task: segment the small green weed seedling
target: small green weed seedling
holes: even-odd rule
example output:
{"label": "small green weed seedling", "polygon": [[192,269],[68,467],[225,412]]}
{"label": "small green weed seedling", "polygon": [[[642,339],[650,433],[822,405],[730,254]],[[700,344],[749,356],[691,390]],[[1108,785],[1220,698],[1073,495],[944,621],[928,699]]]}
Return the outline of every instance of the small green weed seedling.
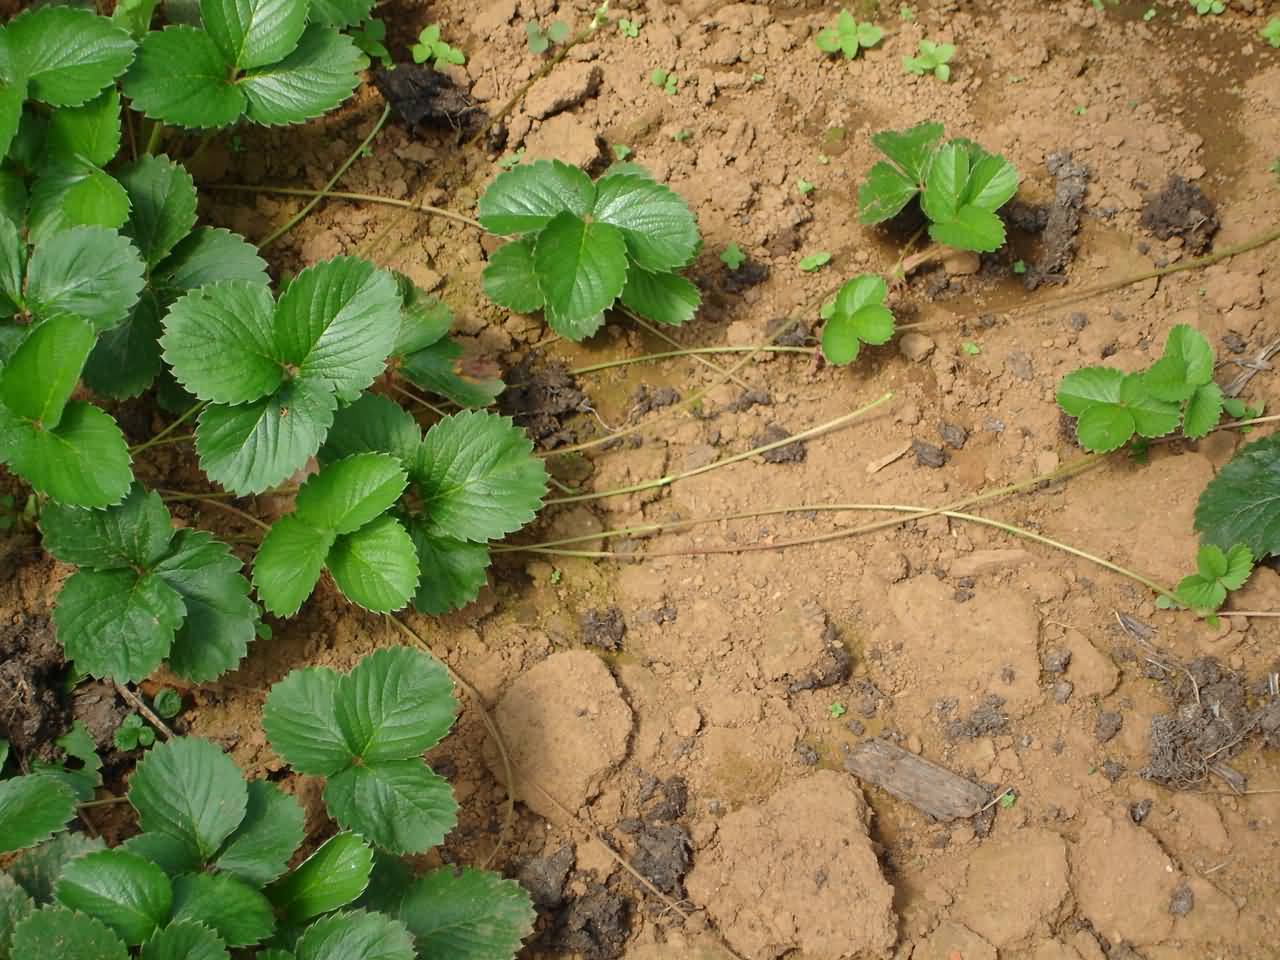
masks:
{"label": "small green weed seedling", "polygon": [[829,714],[832,719],[838,719],[844,716],[847,712],[847,707],[842,703],[837,701],[830,704],[828,710]]}
{"label": "small green weed seedling", "polygon": [[720,259],[729,269],[734,271],[738,270],[747,259],[747,255],[742,251],[736,242],[732,242],[720,253]]}
{"label": "small green weed seedling", "polygon": [[632,148],[623,144],[613,144],[611,150],[616,161],[625,161],[633,152]]}
{"label": "small green weed seedling", "polygon": [[1020,259],[1014,261],[1011,267],[1013,273],[1020,276],[1026,274],[1028,269],[1026,263]]}
{"label": "small green weed seedling", "polygon": [[915,14],[911,7],[906,3],[902,3],[899,8],[899,16],[902,21],[907,22],[914,22],[916,18]]}
{"label": "small green weed seedling", "polygon": [[438,70],[447,64],[458,65],[465,64],[466,59],[464,54],[441,39],[441,30],[439,25],[428,25],[421,31],[417,42],[412,46],[410,51],[415,63],[421,64],[430,61],[433,67]]}
{"label": "small green weed seedling", "polygon": [[1078,440],[1087,451],[1102,453],[1119,449],[1135,435],[1150,439],[1170,434],[1181,425],[1184,435],[1195,440],[1205,436],[1218,424],[1223,408],[1222,390],[1212,379],[1214,363],[1213,350],[1203,335],[1188,325],[1177,325],[1170,331],[1162,357],[1145,372],[1127,374],[1109,367],[1086,367],[1067,374],[1058,385],[1057,400],[1063,410],[1077,419]]}
{"label": "small green weed seedling", "polygon": [[802,258],[798,264],[800,270],[811,273],[817,271],[830,262],[832,255],[827,251],[818,251]]}
{"label": "small green weed seedling", "polygon": [[618,22],[619,30],[623,36],[632,39],[638,38],[641,26],[641,21],[637,18],[620,18]]}
{"label": "small green weed seedling", "polygon": [[1158,14],[1156,7],[1149,7],[1143,14],[1142,18],[1144,22],[1149,22],[1154,19]]}
{"label": "small green weed seedling", "polygon": [[765,74],[756,72],[758,73],[752,73],[750,79],[753,84],[759,84],[765,82]]}
{"label": "small green weed seedling", "polygon": [[394,65],[390,52],[386,46],[386,25],[384,21],[378,18],[369,18],[363,22],[359,28],[351,32],[351,37],[358,48],[370,58],[378,61],[384,69],[391,69]]}
{"label": "small green weed seedling", "polygon": [[672,139],[674,142],[681,143],[688,141],[692,136],[692,132],[686,129],[681,129],[672,134]]}
{"label": "small green weed seedling", "polygon": [[858,22],[848,11],[841,9],[834,26],[822,29],[815,37],[815,44],[820,51],[829,55],[842,54],[847,61],[857,57],[860,50],[876,46],[883,38],[884,32],[881,28],[869,22]]}
{"label": "small green weed seedling", "polygon": [[679,82],[677,76],[673,73],[661,68],[654,68],[649,77],[650,83],[660,88],[668,95],[673,95],[677,93]]}
{"label": "small green weed seedling", "polygon": [[1215,15],[1220,15],[1225,11],[1226,7],[1224,0],[1188,0],[1198,16]]}
{"label": "small green weed seedling", "polygon": [[509,170],[522,162],[525,152],[526,147],[521,147],[515,151],[504,156],[497,161],[499,168],[505,170]]}
{"label": "small green weed seedling", "polygon": [[170,687],[163,687],[153,696],[152,708],[157,715],[163,719],[173,719],[182,711],[182,697],[177,691]]}
{"label": "small green weed seedling", "polygon": [[950,62],[956,51],[955,45],[945,43],[935,43],[926,39],[920,39],[916,57],[904,56],[902,62],[905,71],[914,75],[923,76],[931,73],[941,82],[948,82],[951,74]]}
{"label": "small green weed seedling", "polygon": [[477,218],[490,233],[515,238],[492,253],[483,275],[484,290],[493,302],[523,314],[541,309],[552,329],[573,340],[582,340],[600,330],[607,311],[618,301],[638,314],[659,323],[678,326],[693,317],[701,301],[697,287],[674,272],[691,262],[701,245],[696,220],[683,199],[633,164],[616,166],[594,182],[578,168],[556,161],[537,161],[498,175],[480,198]]}
{"label": "small green weed seedling", "polygon": [[1280,17],[1272,16],[1267,23],[1259,32],[1260,36],[1274,48],[1280,48]]}
{"label": "small green weed seedling", "polygon": [[[1241,588],[1253,572],[1254,560],[1250,547],[1240,542],[1225,552],[1214,544],[1203,545],[1196,554],[1197,572],[1182,579],[1173,592],[1180,602],[1198,614],[1216,620],[1212,615],[1221,608],[1229,593]],[[1157,606],[1167,610],[1175,605],[1168,596],[1162,595],[1156,601]]]}
{"label": "small green weed seedling", "polygon": [[968,140],[956,139],[942,144],[943,125],[927,122],[903,131],[883,131],[872,136],[872,142],[888,159],[874,164],[858,193],[860,222],[867,224],[881,223],[899,214],[916,197],[930,222],[929,235],[935,242],[962,249],[983,252],[995,251],[1005,243],[1005,227],[995,212],[1013,197],[1018,188],[1018,175],[1011,163]]}
{"label": "small green weed seedling", "polygon": [[815,189],[815,184],[806,180],[802,178],[797,180],[797,190],[801,195],[806,196],[812,194]]}
{"label": "small green weed seedling", "polygon": [[972,356],[976,356],[981,354],[981,347],[976,343],[972,341],[963,341],[961,344],[962,351],[967,355]]}
{"label": "small green weed seedling", "polygon": [[556,20],[552,22],[544,33],[539,24],[533,21],[526,24],[526,28],[528,48],[533,54],[541,54],[547,52],[553,44],[563,43],[570,36],[570,26],[563,21]]}
{"label": "small green weed seedling", "polygon": [[155,732],[137,713],[130,713],[124,717],[120,725],[113,734],[113,742],[117,749],[125,751],[151,747],[155,742]]}
{"label": "small green weed seedling", "polygon": [[820,316],[825,321],[821,341],[822,354],[828,362],[838,365],[845,365],[856,359],[862,344],[881,345],[890,340],[896,330],[893,313],[883,304],[887,294],[887,285],[881,277],[873,275],[862,275],[843,284],[836,296],[821,307]]}
{"label": "small green weed seedling", "polygon": [[1277,158],[1268,168],[1269,171],[1280,181],[1280,158]]}

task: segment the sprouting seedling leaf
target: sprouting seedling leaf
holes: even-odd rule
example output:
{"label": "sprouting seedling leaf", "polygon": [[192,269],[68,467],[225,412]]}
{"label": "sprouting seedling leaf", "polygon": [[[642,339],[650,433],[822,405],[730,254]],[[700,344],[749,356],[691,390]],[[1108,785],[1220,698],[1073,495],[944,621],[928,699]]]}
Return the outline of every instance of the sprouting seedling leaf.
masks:
{"label": "sprouting seedling leaf", "polygon": [[545,53],[551,45],[564,42],[570,34],[570,28],[567,23],[558,20],[552,22],[545,33],[536,21],[531,21],[526,24],[527,41],[530,52],[537,54]]}
{"label": "sprouting seedling leaf", "polygon": [[270,689],[262,721],[273,749],[299,772],[327,777],[324,796],[329,813],[345,828],[356,831],[384,849],[401,853],[420,853],[439,843],[456,822],[456,806],[449,783],[431,771],[421,759],[422,753],[441,740],[453,723],[456,707],[449,676],[438,660],[415,650],[401,647],[380,650],[364,658],[350,673],[342,676],[326,668],[297,669]]}
{"label": "sprouting seedling leaf", "polygon": [[937,144],[943,133],[943,126],[937,123],[925,122],[903,131],[883,131],[872,136],[872,142],[889,160],[876,163],[869,173],[868,178],[859,188],[859,218],[862,223],[871,224],[882,222],[895,216],[918,194],[924,185],[926,172]]}
{"label": "sprouting seedling leaf", "polygon": [[96,743],[81,720],[76,720],[70,731],[54,740],[55,745],[64,751],[67,759],[62,762],[36,760],[31,763],[32,771],[61,780],[72,788],[80,802],[87,802],[93,799],[97,788],[102,785],[102,758],[98,755]]}
{"label": "sprouting seedling leaf", "polygon": [[1104,367],[1086,367],[1067,374],[1058,385],[1057,400],[1063,410],[1077,419],[1077,434],[1082,447],[1092,452],[1109,452],[1122,446],[1136,433],[1143,437],[1154,438],[1168,434],[1176,428],[1180,418],[1178,404],[1153,397],[1141,374],[1125,374],[1121,371]]}
{"label": "sprouting seedling leaf", "polygon": [[848,11],[841,9],[834,26],[825,28],[818,33],[815,39],[815,43],[819,50],[828,54],[841,53],[847,61],[856,58],[860,50],[876,46],[883,37],[883,30],[869,22],[858,22]]}
{"label": "sprouting seedling leaf", "polygon": [[1189,0],[1189,2],[1199,16],[1212,15],[1220,15],[1225,11],[1226,7],[1224,0]]}
{"label": "sprouting seedling leaf", "polygon": [[831,253],[827,251],[819,251],[802,258],[798,263],[799,269],[805,272],[815,272],[831,261]]}
{"label": "sprouting seedling leaf", "polygon": [[439,70],[446,64],[461,65],[466,63],[465,55],[442,39],[440,26],[432,24],[423,28],[416,43],[412,46],[410,51],[415,63],[425,63],[430,61],[435,69]]}
{"label": "sprouting seedling leaf", "polygon": [[951,72],[949,63],[956,51],[955,45],[945,43],[935,43],[926,39],[920,39],[917,56],[903,56],[903,65],[906,72],[921,76],[931,73],[938,79],[944,82],[949,81]]}
{"label": "sprouting seedling leaf", "polygon": [[862,275],[845,283],[834,298],[822,307],[820,316],[825,320],[821,342],[823,355],[831,363],[841,365],[852,362],[858,355],[861,344],[879,345],[888,342],[896,329],[893,314],[883,303],[887,293],[887,286],[881,277],[873,275]]}
{"label": "sprouting seedling leaf", "polygon": [[1261,38],[1274,48],[1280,48],[1280,17],[1273,16],[1269,18],[1268,22],[1259,32]]}
{"label": "sprouting seedling leaf", "polygon": [[1240,589],[1253,571],[1254,557],[1247,544],[1237,543],[1225,552],[1213,543],[1202,546],[1197,553],[1197,572],[1182,579],[1175,590],[1176,597],[1198,613],[1211,613],[1219,609],[1226,600],[1228,592]]}
{"label": "sprouting seedling leaf", "polygon": [[735,271],[739,269],[746,260],[747,256],[740,248],[736,242],[732,242],[723,250],[720,256],[721,261],[731,270]]}
{"label": "sprouting seedling leaf", "polygon": [[930,220],[929,234],[933,241],[958,248],[982,252],[997,250],[1005,241],[1005,227],[995,212],[1013,197],[1018,187],[1018,175],[1013,166],[1002,157],[991,154],[969,141],[954,140],[938,148],[929,163],[926,182],[920,196],[921,207]]}
{"label": "sprouting seedling leaf", "polygon": [[620,161],[625,161],[633,152],[632,148],[623,144],[612,144],[611,149],[615,160]]}
{"label": "sprouting seedling leaf", "polygon": [[352,31],[351,36],[357,47],[369,57],[378,60],[384,68],[389,68],[393,62],[390,52],[386,46],[386,25],[384,21],[378,18],[370,18],[365,20],[359,29]]}
{"label": "sprouting seedling leaf", "polygon": [[155,743],[155,732],[137,713],[130,713],[123,718],[113,735],[113,742],[117,749],[123,751],[131,751],[136,749],[150,747]]}
{"label": "sprouting seedling leaf", "polygon": [[182,711],[182,697],[177,691],[170,687],[164,687],[157,691],[153,698],[152,707],[156,714],[163,719],[173,719]]}
{"label": "sprouting seedling leaf", "polygon": [[802,195],[807,196],[813,192],[815,188],[814,184],[802,178],[797,180],[797,191]]}
{"label": "sprouting seedling leaf", "polygon": [[655,68],[651,71],[649,79],[652,84],[662,89],[668,95],[673,95],[677,92],[679,83],[678,78],[675,74],[661,68]]}

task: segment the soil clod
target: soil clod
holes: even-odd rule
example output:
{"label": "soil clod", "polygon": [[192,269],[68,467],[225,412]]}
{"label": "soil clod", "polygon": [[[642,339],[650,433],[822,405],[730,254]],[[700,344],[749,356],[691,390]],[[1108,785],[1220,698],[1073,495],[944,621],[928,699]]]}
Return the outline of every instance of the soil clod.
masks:
{"label": "soil clod", "polygon": [[384,98],[412,130],[416,131],[421,127],[449,127],[466,136],[475,133],[486,116],[466,92],[460,89],[448,75],[424,65],[401,63],[392,70],[380,69],[374,73],[374,84]]}
{"label": "soil clod", "polygon": [[1182,238],[1186,249],[1192,253],[1201,253],[1208,249],[1219,226],[1214,203],[1195,185],[1175,174],[1170,177],[1164,189],[1148,197],[1141,212],[1140,225],[1164,241],[1175,236]]}
{"label": "soil clod", "polygon": [[947,454],[941,447],[915,438],[912,442],[912,448],[918,465],[935,469],[943,467],[947,460]]}
{"label": "soil clod", "polygon": [[1071,260],[1075,249],[1082,211],[1090,177],[1088,167],[1073,161],[1071,153],[1065,150],[1048,154],[1045,164],[1055,183],[1055,193],[1045,220],[1039,256],[1024,276],[1024,286],[1029,290],[1033,290],[1045,282],[1065,282],[1065,271]]}
{"label": "soil clod", "polygon": [[585,612],[580,620],[582,643],[609,651],[620,650],[626,631],[626,625],[620,609],[614,605],[604,609],[594,608]]}
{"label": "soil clod", "polygon": [[548,449],[574,444],[577,436],[565,421],[588,408],[588,399],[564,364],[552,361],[535,371],[535,358],[531,353],[509,371],[507,379],[512,384],[499,396],[499,409],[526,429],[536,442]]}
{"label": "soil clod", "polygon": [[[767,451],[761,454],[762,459],[767,463],[774,464],[791,464],[804,462],[807,455],[806,447],[802,441],[783,445]],[[758,447],[788,439],[792,434],[775,424],[770,424],[761,433],[756,435],[752,440],[753,447]]]}
{"label": "soil clod", "polygon": [[42,750],[58,752],[51,742],[69,727],[69,711],[59,695],[64,671],[62,651],[49,618],[42,615],[20,615],[0,625],[0,690],[5,691],[3,708],[0,712],[0,738],[8,740],[12,748],[22,755],[32,751],[45,760]]}

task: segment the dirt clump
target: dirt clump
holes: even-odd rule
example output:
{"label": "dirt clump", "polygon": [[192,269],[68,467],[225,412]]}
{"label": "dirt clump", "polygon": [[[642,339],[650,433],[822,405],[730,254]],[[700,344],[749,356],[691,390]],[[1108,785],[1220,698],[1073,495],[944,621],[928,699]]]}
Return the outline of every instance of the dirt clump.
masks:
{"label": "dirt clump", "polygon": [[[760,457],[768,464],[796,464],[805,462],[807,453],[806,447],[801,440],[763,452]],[[776,424],[770,424],[752,439],[752,446],[757,447],[785,440],[792,434]]]}
{"label": "dirt clump", "polygon": [[646,384],[641,384],[635,391],[631,398],[631,417],[639,416],[655,410],[671,406],[679,402],[680,398],[679,392],[672,387],[666,386],[650,389]]}
{"label": "dirt clump", "polygon": [[422,127],[445,127],[454,129],[464,136],[473,134],[485,120],[485,114],[470,96],[445,73],[433,69],[426,65],[403,63],[391,70],[379,68],[373,76],[374,85],[394,110],[415,133]]}
{"label": "dirt clump", "polygon": [[724,292],[736,294],[766,281],[771,273],[767,264],[748,258],[741,263],[737,269],[730,269],[726,264],[722,270],[723,283]]}
{"label": "dirt clump", "polygon": [[499,397],[499,409],[526,429],[535,442],[548,449],[574,444],[577,438],[573,430],[566,425],[569,418],[589,408],[588,399],[566,366],[558,361],[549,362],[535,370],[538,360],[530,353],[508,372],[506,379],[510,385]]}
{"label": "dirt clump", "polygon": [[1176,175],[1171,175],[1164,189],[1147,197],[1140,216],[1141,226],[1163,241],[1176,236],[1183,239],[1186,249],[1192,253],[1201,253],[1208,249],[1219,226],[1215,205],[1198,186]]}
{"label": "dirt clump", "polygon": [[1085,822],[1072,856],[1073,885],[1080,910],[1098,932],[1113,942],[1126,942],[1139,945],[1158,943],[1168,937],[1173,928],[1173,918],[1167,909],[1182,877],[1155,838],[1142,827],[1135,826],[1127,813],[1109,814],[1094,812]]}
{"label": "dirt clump", "polygon": [[622,956],[630,930],[631,902],[598,882],[588,881],[585,885],[585,892],[570,899],[556,916],[543,941],[556,957],[579,955],[585,960],[610,960]]}
{"label": "dirt clump", "polygon": [[1070,151],[1058,151],[1049,154],[1045,162],[1050,175],[1054,178],[1054,198],[1048,208],[1043,226],[1040,251],[1035,263],[1031,264],[1024,278],[1024,286],[1030,291],[1047,282],[1064,282],[1066,269],[1074,254],[1082,210],[1090,178],[1089,170],[1085,165],[1074,162]]}
{"label": "dirt clump", "polygon": [[673,777],[665,782],[659,782],[642,819],[627,818],[619,823],[618,830],[631,836],[634,848],[630,855],[631,865],[663,892],[679,898],[684,898],[683,880],[691,865],[691,839],[687,828],[676,821],[684,815],[688,798],[687,787],[682,777]]}
{"label": "dirt clump", "polygon": [[585,612],[580,619],[581,636],[584,644],[609,651],[616,651],[620,648],[626,632],[626,624],[620,609],[616,605],[605,608],[593,608]]}
{"label": "dirt clump", "polygon": [[918,465],[935,469],[943,467],[947,461],[946,451],[940,446],[917,439],[911,441],[912,450],[915,456]]}
{"label": "dirt clump", "polygon": [[62,688],[65,663],[52,624],[46,615],[17,615],[0,625],[0,690],[5,690],[4,705],[0,712],[0,737],[9,741],[13,749],[21,754],[33,753],[43,759],[54,759],[53,755],[45,756],[46,751],[58,752],[50,741],[64,733],[70,722],[70,710],[59,695]]}
{"label": "dirt clump", "polygon": [[[975,851],[970,859],[966,886],[959,898],[956,911],[959,920],[996,947],[1005,950],[1055,927],[1069,892],[1069,872],[1066,843],[1059,835],[1046,830],[1029,828],[1003,840],[984,844]],[[1008,900],[1014,890],[1018,892],[1018,910],[1008,909]]]}
{"label": "dirt clump", "polygon": [[1151,721],[1149,762],[1139,773],[1145,778],[1176,787],[1186,787],[1205,779],[1210,769],[1210,759],[1223,763],[1242,747],[1242,743],[1261,717],[1248,709],[1243,678],[1222,666],[1215,658],[1205,657],[1193,661],[1180,671],[1170,669],[1166,675],[1166,687],[1173,706],[1172,712],[1155,716]]}
{"label": "dirt clump", "polygon": [[529,893],[536,907],[543,911],[560,906],[564,900],[564,890],[570,872],[575,862],[575,850],[573,844],[565,843],[554,853],[548,856],[530,858],[521,865],[516,875],[519,882]]}

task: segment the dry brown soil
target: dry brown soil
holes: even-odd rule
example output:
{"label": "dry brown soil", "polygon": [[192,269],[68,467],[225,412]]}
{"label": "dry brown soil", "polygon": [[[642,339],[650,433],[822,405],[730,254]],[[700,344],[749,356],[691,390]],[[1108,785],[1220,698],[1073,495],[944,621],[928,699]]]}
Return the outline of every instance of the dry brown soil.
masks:
{"label": "dry brown soil", "polygon": [[[496,865],[530,884],[542,909],[532,956],[751,958],[1258,958],[1280,954],[1280,754],[1243,730],[1278,667],[1276,620],[1227,618],[1220,629],[1155,607],[1151,591],[1086,559],[964,520],[939,517],[810,546],[705,554],[707,547],[771,545],[887,517],[886,513],[803,511],[579,545],[625,551],[639,562],[516,552],[499,555],[481,600],[451,617],[411,619],[435,651],[475,685],[507,735],[520,801]],[[654,491],[549,507],[519,544],[634,525],[800,504],[937,505],[1053,470],[1080,454],[1053,401],[1057,379],[1085,363],[1140,368],[1157,356],[1169,326],[1190,322],[1212,339],[1226,384],[1277,335],[1275,247],[1058,308],[1055,297],[1190,256],[1180,236],[1160,240],[1139,223],[1144,201],[1176,173],[1212,199],[1220,224],[1214,250],[1246,239],[1280,220],[1280,54],[1256,40],[1267,3],[1233,0],[1227,16],[1200,19],[1168,1],[1149,25],[1141,2],[917,2],[912,23],[881,2],[886,41],[854,63],[820,57],[811,37],[835,12],[820,4],[632,3],[615,10],[642,23],[635,40],[610,29],[576,47],[507,119],[507,149],[601,166],[615,143],[688,198],[707,243],[692,271],[706,298],[698,320],[673,334],[685,346],[759,344],[785,316],[816,322],[815,304],[844,277],[892,267],[905,237],[857,224],[855,188],[874,159],[869,133],[932,118],[1006,156],[1021,170],[1024,205],[1049,204],[1056,190],[1045,160],[1062,151],[1088,170],[1079,246],[1031,293],[1012,262],[1045,263],[1036,237],[1014,229],[1012,251],[922,270],[893,295],[900,320],[925,326],[839,370],[792,353],[754,359],[730,382],[689,357],[595,372],[517,397],[517,412],[554,442],[646,422],[630,442],[548,462],[564,484],[600,491],[690,469],[749,449],[774,428],[797,434],[893,391],[889,404],[782,457],[751,458]],[[270,251],[277,274],[338,253],[366,253],[447,299],[476,350],[531,378],[551,360],[577,367],[671,348],[620,318],[585,346],[549,341],[540,318],[505,315],[478,294],[486,241],[465,225],[370,204],[328,202]],[[1156,445],[1142,463],[1117,454],[1089,473],[978,510],[1170,584],[1193,566],[1195,498],[1242,440],[1224,431],[1200,443]],[[325,588],[234,674],[193,694],[190,731],[224,742],[253,775],[280,770],[257,721],[266,688],[292,668],[321,662],[343,668],[400,636]],[[547,61],[525,48],[526,21],[588,23],[589,4],[535,0],[386,6],[395,52],[430,21],[470,57],[453,75],[492,114]],[[339,186],[470,213],[500,154],[462,148],[456,132],[390,125]],[[241,134],[239,151],[218,142],[200,160],[203,182],[318,187],[369,130],[383,103],[371,86],[340,114],[297,132]],[[845,751],[880,736],[1016,801],[943,824],[844,771]],[[504,822],[505,787],[474,702],[465,702],[456,733],[430,757],[455,783],[464,814],[439,856],[474,863],[491,853]],[[299,207],[293,197],[206,191],[210,219],[261,238]],[[48,566],[27,558],[2,585],[20,637],[37,637],[54,595]],[[904,75],[899,60],[924,36],[958,45],[951,84]],[[1264,566],[1232,603],[1240,610],[1280,610],[1280,574]],[[733,283],[717,257],[733,241],[769,274],[757,285]],[[583,828],[605,835],[679,910],[639,886]],[[326,829],[317,781],[286,779],[308,806],[317,837]],[[1268,368],[1242,394],[1275,407],[1280,391]],[[798,259],[821,248],[834,255],[825,270],[801,273]],[[658,65],[680,77],[674,96],[648,82]],[[694,409],[663,404],[711,386]],[[160,470],[191,471],[180,450]]]}

